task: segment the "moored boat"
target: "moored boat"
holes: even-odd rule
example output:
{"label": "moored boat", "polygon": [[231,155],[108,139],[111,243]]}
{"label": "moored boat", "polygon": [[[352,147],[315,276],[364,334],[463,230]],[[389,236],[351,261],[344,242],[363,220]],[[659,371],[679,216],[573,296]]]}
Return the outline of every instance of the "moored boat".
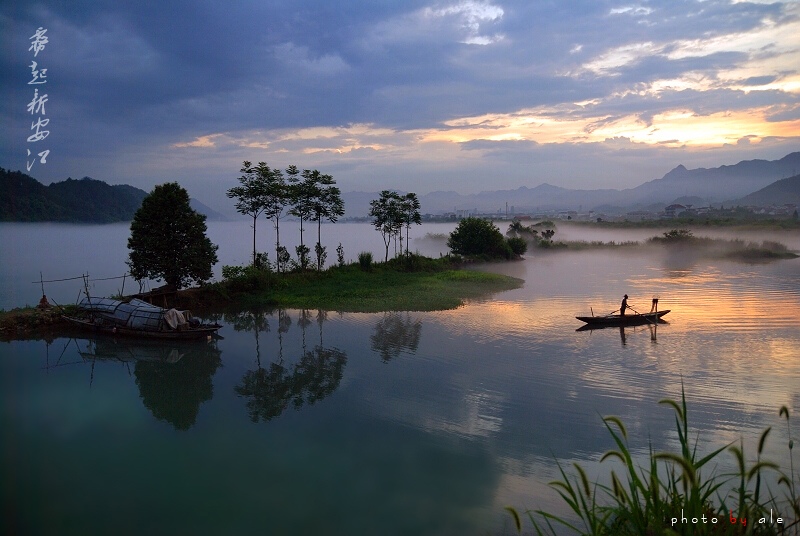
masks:
{"label": "moored boat", "polygon": [[115,335],[159,339],[193,339],[209,337],[222,327],[217,324],[203,324],[188,311],[179,311],[175,309],[164,309],[135,298],[127,302],[106,298],[86,298],[78,306],[80,316],[70,317],[64,315],[64,319],[77,326],[97,332]]}

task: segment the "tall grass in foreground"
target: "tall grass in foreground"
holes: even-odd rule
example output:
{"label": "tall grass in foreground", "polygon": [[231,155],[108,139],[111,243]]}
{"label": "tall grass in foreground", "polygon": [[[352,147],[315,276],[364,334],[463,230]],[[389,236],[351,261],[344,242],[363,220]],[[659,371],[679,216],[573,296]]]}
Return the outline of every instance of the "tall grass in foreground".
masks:
{"label": "tall grass in foreground", "polygon": [[[685,395],[682,388],[681,403],[666,398],[658,403],[673,407],[681,452],[654,452],[650,448],[649,465],[646,469],[635,466],[628,446],[626,429],[619,418],[611,416],[602,419],[617,447],[604,454],[601,461],[614,458],[624,466],[624,482],[613,469],[610,473],[610,485],[596,483],[591,485],[583,468],[575,462],[576,475],[570,477],[559,463],[561,479],[550,483],[577,517],[575,521],[540,510],[526,512],[536,534],[562,534],[566,532],[589,535],[737,535],[800,534],[800,506],[795,485],[791,434],[789,441],[790,475],[785,474],[777,465],[761,458],[770,428],[765,429],[760,438],[756,460],[748,467],[742,445],[728,444],[701,458],[697,453],[697,442],[691,447]],[[735,457],[738,468],[734,474],[717,475],[708,464],[726,449]],[[769,490],[763,477],[764,471],[776,471],[780,493]],[[518,532],[522,533],[523,521],[518,511],[512,507],[505,507],[513,519]],[[789,431],[789,410],[783,405],[779,417],[785,417]],[[736,483],[735,487],[723,497],[723,491]]]}

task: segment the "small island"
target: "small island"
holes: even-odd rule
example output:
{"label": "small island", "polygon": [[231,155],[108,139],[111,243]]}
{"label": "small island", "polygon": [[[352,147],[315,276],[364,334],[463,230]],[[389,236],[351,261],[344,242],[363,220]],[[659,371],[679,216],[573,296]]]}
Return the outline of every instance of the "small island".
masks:
{"label": "small island", "polygon": [[[222,281],[211,282],[217,248],[206,236],[205,216],[190,208],[188,192],[175,182],[156,186],[134,215],[128,242],[130,275],[136,280],[164,280],[169,306],[203,312],[260,307],[313,308],[346,312],[428,311],[458,308],[468,300],[485,298],[496,292],[518,288],[524,283],[521,279],[466,268],[476,262],[520,259],[527,247],[524,240],[504,237],[492,222],[476,218],[464,219],[447,241],[452,253],[435,260],[409,251],[410,226],[421,223],[417,196],[386,190],[372,204],[372,224],[383,237],[385,252],[384,262],[375,262],[371,252],[360,252],[357,261],[346,263],[341,243],[336,249],[337,262],[327,265],[327,248],[321,243],[321,221],[335,222],[343,213],[343,205],[333,178],[313,170],[300,171],[293,165],[286,170],[288,181],[280,170],[270,169],[264,162],[254,166],[245,161],[239,186],[229,189],[238,211],[253,218],[253,261],[245,266],[222,266]],[[39,307],[0,312],[0,340],[57,335],[66,328],[63,317],[75,312],[71,307],[49,306],[44,298]],[[277,241],[274,261],[256,249],[256,223],[262,214],[273,220]],[[279,241],[280,218],[288,213],[301,219],[301,242],[295,249],[295,259]],[[303,225],[305,221],[317,222],[317,238],[312,259],[310,248],[303,243]],[[397,250],[390,260],[388,251],[393,241]],[[125,298],[144,297],[141,293]]]}

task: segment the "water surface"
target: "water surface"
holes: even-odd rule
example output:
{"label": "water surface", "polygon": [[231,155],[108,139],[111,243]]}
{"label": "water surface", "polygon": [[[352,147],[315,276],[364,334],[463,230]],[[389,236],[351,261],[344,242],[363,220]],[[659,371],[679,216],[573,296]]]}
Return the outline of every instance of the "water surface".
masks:
{"label": "water surface", "polygon": [[[566,465],[578,461],[594,476],[608,473],[598,460],[612,444],[599,415],[617,414],[627,425],[634,451],[642,457],[650,440],[657,449],[677,446],[672,413],[656,403],[663,397],[678,397],[684,384],[701,452],[741,438],[752,460],[761,429],[773,425],[766,454],[788,468],[788,435],[777,409],[786,404],[795,416],[800,408],[800,261],[753,265],[632,252],[589,251],[528,256],[523,262],[479,267],[524,278],[525,286],[450,311],[361,314],[296,310],[247,312],[221,316],[223,339],[212,344],[150,345],[107,339],[80,338],[0,343],[5,518],[21,533],[219,534],[487,534],[511,530],[503,505],[566,511],[546,484],[557,476],[556,458]],[[671,309],[665,325],[577,332],[576,314],[611,312],[626,292],[633,307],[648,309],[651,296],[660,296],[659,307]],[[75,260],[68,254],[54,262],[64,266]]]}

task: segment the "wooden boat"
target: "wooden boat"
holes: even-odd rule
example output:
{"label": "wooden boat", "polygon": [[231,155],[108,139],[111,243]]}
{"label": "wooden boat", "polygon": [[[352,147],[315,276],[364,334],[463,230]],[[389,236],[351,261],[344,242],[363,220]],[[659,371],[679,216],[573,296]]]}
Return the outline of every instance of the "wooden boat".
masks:
{"label": "wooden boat", "polygon": [[623,315],[615,314],[603,316],[576,316],[577,319],[583,321],[589,326],[601,327],[612,326],[630,326],[647,324],[664,323],[661,318],[671,311],[667,308],[666,310],[656,311],[642,314],[636,313]]}
{"label": "wooden boat", "polygon": [[207,338],[213,335],[221,326],[217,324],[204,324],[192,317],[190,311],[167,310],[137,299],[126,302],[105,298],[86,298],[78,305],[79,315],[75,317],[63,316],[65,320],[76,326],[96,332],[119,336],[155,339],[184,340]]}

